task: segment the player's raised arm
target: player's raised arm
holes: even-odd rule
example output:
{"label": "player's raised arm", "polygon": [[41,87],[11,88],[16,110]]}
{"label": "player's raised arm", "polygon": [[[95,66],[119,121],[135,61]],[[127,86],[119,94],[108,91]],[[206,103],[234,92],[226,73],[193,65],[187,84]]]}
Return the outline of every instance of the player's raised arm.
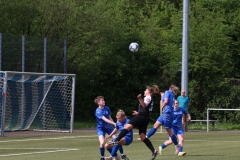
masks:
{"label": "player's raised arm", "polygon": [[141,96],[141,95],[140,93],[137,97],[141,106],[144,108],[148,107],[147,106],[144,102]]}

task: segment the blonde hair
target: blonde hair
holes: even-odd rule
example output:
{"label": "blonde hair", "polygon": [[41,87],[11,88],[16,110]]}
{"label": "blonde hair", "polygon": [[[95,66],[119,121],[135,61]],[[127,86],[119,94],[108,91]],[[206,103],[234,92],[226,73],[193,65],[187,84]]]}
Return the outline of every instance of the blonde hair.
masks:
{"label": "blonde hair", "polygon": [[151,95],[154,94],[159,94],[159,89],[157,85],[152,85],[152,87],[150,86],[146,86],[146,90],[147,89],[150,91]]}
{"label": "blonde hair", "polygon": [[170,90],[176,95],[177,95],[179,88],[175,85],[172,84],[170,87]]}
{"label": "blonde hair", "polygon": [[99,104],[97,103],[101,100],[99,99],[104,99],[104,97],[103,96],[99,96],[95,98],[94,102],[97,104]]}
{"label": "blonde hair", "polygon": [[123,110],[119,109],[116,115],[117,116],[119,116],[124,117],[122,116],[126,117],[125,112]]}

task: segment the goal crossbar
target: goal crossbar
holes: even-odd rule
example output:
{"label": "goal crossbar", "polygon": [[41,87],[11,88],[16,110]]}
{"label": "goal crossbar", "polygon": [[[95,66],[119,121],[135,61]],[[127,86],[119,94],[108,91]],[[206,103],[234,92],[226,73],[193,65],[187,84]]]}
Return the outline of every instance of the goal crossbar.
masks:
{"label": "goal crossbar", "polygon": [[208,108],[207,111],[207,121],[206,119],[207,123],[207,132],[209,132],[209,124],[211,121],[209,118],[209,114],[210,110],[217,110],[230,111],[240,111],[240,109],[230,109],[216,108]]}

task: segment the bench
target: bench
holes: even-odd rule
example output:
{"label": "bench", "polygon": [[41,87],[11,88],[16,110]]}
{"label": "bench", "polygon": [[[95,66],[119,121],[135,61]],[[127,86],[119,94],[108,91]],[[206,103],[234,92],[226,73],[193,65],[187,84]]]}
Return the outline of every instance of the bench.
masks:
{"label": "bench", "polygon": [[207,121],[211,123],[212,125],[212,129],[214,129],[215,123],[215,122],[219,120],[192,120],[189,122],[193,121],[191,122],[207,122]]}

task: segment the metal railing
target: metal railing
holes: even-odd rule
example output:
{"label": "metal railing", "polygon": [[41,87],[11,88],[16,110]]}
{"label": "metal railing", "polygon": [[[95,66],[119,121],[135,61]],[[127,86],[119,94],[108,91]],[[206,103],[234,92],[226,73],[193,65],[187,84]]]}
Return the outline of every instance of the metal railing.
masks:
{"label": "metal railing", "polygon": [[206,119],[207,123],[207,132],[209,132],[209,123],[212,121],[210,120],[209,119],[209,111],[212,110],[217,110],[230,111],[240,111],[240,109],[229,109],[215,108],[208,108],[207,111],[207,121]]}

